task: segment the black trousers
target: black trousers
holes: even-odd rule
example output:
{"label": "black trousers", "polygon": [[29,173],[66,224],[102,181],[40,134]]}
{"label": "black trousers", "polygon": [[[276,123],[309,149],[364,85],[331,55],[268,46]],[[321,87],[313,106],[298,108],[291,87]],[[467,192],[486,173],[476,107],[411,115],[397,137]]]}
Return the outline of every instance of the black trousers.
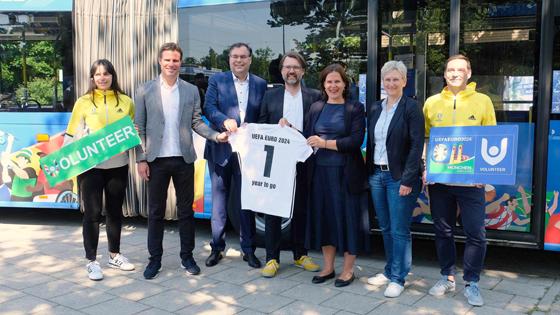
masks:
{"label": "black trousers", "polygon": [[456,251],[454,235],[457,217],[457,204],[460,208],[462,224],[466,239],[463,257],[463,280],[468,281],[479,281],[485,258],[486,250],[485,209],[484,189],[476,187],[466,187],[437,184],[428,186],[433,224],[435,235],[435,242],[442,275],[456,275]]}
{"label": "black trousers", "polygon": [[128,165],[122,167],[107,169],[92,169],[78,176],[78,183],[80,191],[81,203],[84,212],[83,221],[83,239],[86,258],[90,260],[96,260],[97,251],[99,236],[99,225],[102,221],[103,192],[105,193],[106,231],[107,235],[109,252],[116,253],[120,253],[120,243],[122,223],[122,207],[128,180]]}
{"label": "black trousers", "polygon": [[[296,187],[293,212],[291,224],[291,233],[290,237],[294,260],[298,259],[302,256],[307,254],[307,250],[305,247],[305,232],[307,216],[306,198],[307,194],[306,189],[303,163],[298,163],[297,166]],[[282,236],[281,229],[281,224],[282,218],[277,216],[265,215],[265,235],[266,261],[276,259],[279,263],[281,240]]]}
{"label": "black trousers", "polygon": [[148,219],[148,249],[150,256],[150,261],[161,261],[163,250],[164,220],[167,197],[167,192],[170,180],[170,178],[173,182],[176,193],[179,235],[180,235],[180,255],[181,259],[191,258],[195,243],[194,214],[192,206],[194,197],[194,164],[186,163],[182,157],[167,157],[163,158],[156,158],[153,162],[149,162],[149,167],[150,175],[148,183],[148,204],[149,208]]}

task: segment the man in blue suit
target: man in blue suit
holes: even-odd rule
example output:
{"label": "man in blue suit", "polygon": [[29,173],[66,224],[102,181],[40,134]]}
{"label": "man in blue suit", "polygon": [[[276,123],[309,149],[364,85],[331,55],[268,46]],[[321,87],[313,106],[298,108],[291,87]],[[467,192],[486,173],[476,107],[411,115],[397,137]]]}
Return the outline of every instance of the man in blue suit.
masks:
{"label": "man in blue suit", "polygon": [[[222,131],[235,132],[242,123],[252,123],[257,122],[259,115],[261,102],[267,86],[266,81],[259,77],[249,73],[252,55],[252,49],[245,43],[234,43],[229,50],[229,62],[231,71],[216,74],[210,77],[205,99],[204,114],[210,122],[213,129]],[[207,141],[204,156],[208,163],[212,185],[212,214],[211,225],[213,238],[211,243],[212,251],[206,262],[206,266],[215,266],[222,257],[225,246],[224,230],[227,219],[227,213],[226,208],[230,193],[233,194],[233,206],[239,210],[240,234],[240,241],[244,259],[252,268],[261,268],[261,263],[254,253],[255,249],[254,243],[255,227],[254,213],[249,210],[241,210],[240,197],[241,175],[237,156],[232,154],[231,146],[227,143],[216,143]],[[232,183],[237,189],[232,192]]]}

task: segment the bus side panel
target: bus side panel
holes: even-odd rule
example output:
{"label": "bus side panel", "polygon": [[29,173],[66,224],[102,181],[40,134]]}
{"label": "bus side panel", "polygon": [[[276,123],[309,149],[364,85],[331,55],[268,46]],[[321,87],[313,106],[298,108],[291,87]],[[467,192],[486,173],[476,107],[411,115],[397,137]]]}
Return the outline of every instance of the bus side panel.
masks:
{"label": "bus side panel", "polygon": [[[0,117],[0,152],[1,156],[0,171],[0,207],[41,208],[68,209],[79,209],[79,203],[77,183],[75,178],[70,181],[64,182],[54,187],[49,186],[43,173],[39,166],[40,157],[57,150],[61,147],[65,130],[70,117],[70,113],[39,112],[35,113],[4,113]],[[195,163],[195,194],[193,209],[197,218],[209,219],[211,215],[211,183],[207,167],[207,162],[202,158],[205,144],[205,139],[195,134],[194,141],[196,151],[199,158]],[[48,135],[48,141],[37,142],[37,135]],[[175,206],[173,202],[171,217],[176,218]],[[147,216],[147,212],[142,214]]]}
{"label": "bus side panel", "polygon": [[[70,116],[70,113],[59,113],[43,112],[41,113],[3,113],[0,122],[0,152],[1,156],[0,171],[1,175],[0,186],[0,207],[33,207],[71,209],[78,209],[77,184],[75,179],[70,180],[53,187],[48,184],[38,162],[41,157],[59,149],[62,144],[65,129]],[[42,135],[44,139],[38,142],[38,135]]]}
{"label": "bus side panel", "polygon": [[211,216],[212,203],[211,198],[211,181],[207,165],[207,161],[203,159],[206,140],[202,137],[195,133],[193,133],[193,142],[197,158],[195,162],[195,168],[194,199],[193,208],[195,217],[200,218],[209,219]]}
{"label": "bus side panel", "polygon": [[550,120],[550,127],[548,149],[547,187],[546,198],[545,221],[544,250],[560,251],[560,209],[558,209],[558,196],[560,189],[560,163],[557,162],[560,161],[560,120]]}
{"label": "bus side panel", "polygon": [[[519,128],[518,143],[530,146],[529,150],[518,150],[517,162],[516,181],[516,185],[485,185],[486,213],[485,224],[487,229],[496,230],[504,230],[530,233],[531,229],[531,225],[530,218],[532,193],[531,189],[532,177],[532,161],[534,137],[534,124],[526,123],[499,123],[502,124],[516,124]],[[417,201],[417,204],[413,212],[412,222],[433,224],[429,206],[429,198],[423,190]],[[528,209],[526,203],[528,203]]]}

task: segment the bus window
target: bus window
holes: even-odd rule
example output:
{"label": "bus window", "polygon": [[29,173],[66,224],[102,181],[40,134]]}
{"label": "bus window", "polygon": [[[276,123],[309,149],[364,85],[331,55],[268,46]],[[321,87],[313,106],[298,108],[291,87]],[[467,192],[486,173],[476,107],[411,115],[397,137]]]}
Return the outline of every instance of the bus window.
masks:
{"label": "bus window", "polygon": [[[179,21],[179,43],[185,50],[184,64],[186,73],[193,79],[197,72],[209,76],[213,72],[220,72],[229,70],[227,47],[236,42],[247,42],[253,49],[251,72],[267,80],[269,84],[283,84],[278,63],[284,53],[294,50],[299,52],[306,58],[308,65],[303,82],[309,87],[317,88],[319,73],[324,67],[334,62],[343,63],[347,68],[347,73],[352,79],[352,91],[354,96],[358,97],[358,81],[361,76],[365,79],[367,58],[367,1],[320,2],[316,1],[254,1],[246,3],[236,3],[215,5],[189,6],[188,1],[179,1],[178,17]],[[360,94],[365,95],[365,83]]]}
{"label": "bus window", "polygon": [[487,95],[491,98],[495,108],[498,124],[516,124],[519,128],[519,147],[517,161],[516,186],[505,186],[487,187],[487,198],[486,217],[487,229],[504,230],[522,232],[531,232],[533,149],[535,139],[534,130],[536,113],[539,109],[534,107],[534,77],[539,64],[535,61],[537,18],[537,1],[523,1],[499,0],[489,1],[467,0],[461,2],[460,51],[471,59],[473,70],[472,81],[477,83],[477,90]]}
{"label": "bus window", "polygon": [[0,12],[0,111],[26,112],[49,111],[71,111],[74,100],[73,82],[74,72],[72,53],[72,25],[71,12],[5,12]]}

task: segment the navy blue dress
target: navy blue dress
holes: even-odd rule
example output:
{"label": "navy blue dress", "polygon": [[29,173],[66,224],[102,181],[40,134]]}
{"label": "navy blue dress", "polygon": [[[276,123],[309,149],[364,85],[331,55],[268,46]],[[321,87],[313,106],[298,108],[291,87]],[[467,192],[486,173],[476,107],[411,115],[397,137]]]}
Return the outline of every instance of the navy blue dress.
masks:
{"label": "navy blue dress", "polygon": [[[367,237],[363,228],[363,208],[367,209],[367,200],[363,194],[352,194],[348,191],[347,178],[344,173],[347,155],[334,150],[318,149],[316,153],[312,180],[306,242],[307,248],[319,250],[324,246],[330,245],[336,247],[338,253],[342,255],[346,252],[354,255],[365,249],[364,241]],[[345,106],[343,105],[326,103],[315,125],[315,134],[326,140],[335,140],[345,136],[344,116]]]}

